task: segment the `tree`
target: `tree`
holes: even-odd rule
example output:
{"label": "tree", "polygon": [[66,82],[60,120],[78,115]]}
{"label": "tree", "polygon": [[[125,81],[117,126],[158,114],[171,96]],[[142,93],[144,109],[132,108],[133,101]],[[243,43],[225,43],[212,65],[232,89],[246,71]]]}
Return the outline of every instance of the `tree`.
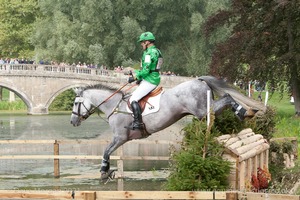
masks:
{"label": "tree", "polygon": [[4,55],[12,57],[19,57],[19,56],[32,58],[33,54],[34,47],[31,42],[30,39],[33,29],[33,24],[38,13],[38,5],[37,0],[0,0],[0,36],[0,55]]}
{"label": "tree", "polygon": [[127,1],[97,0],[68,0],[64,1],[54,0],[40,0],[39,4],[42,15],[37,20],[35,24],[34,42],[36,49],[37,58],[51,59],[61,62],[95,62],[100,65],[104,64],[110,68],[120,65],[138,65],[142,53],[140,45],[137,41],[138,37],[142,32],[149,31],[153,32],[157,39],[157,45],[162,51],[164,59],[163,71],[173,71],[182,75],[202,75],[208,73],[208,65],[210,60],[211,48],[215,42],[227,35],[226,31],[228,32],[226,27],[221,31],[217,32],[210,41],[206,41],[201,31],[206,18],[219,8],[225,8],[230,0],[222,1],[176,0],[158,0],[154,1],[148,0],[141,1],[131,0]]}
{"label": "tree", "polygon": [[278,88],[287,82],[291,89],[293,97],[294,95],[296,115],[300,116],[300,34],[300,0],[275,0],[267,1],[258,0],[254,1],[240,0],[233,0],[230,9],[226,10],[220,10],[209,18],[205,25],[205,35],[209,38],[210,34],[216,31],[220,25],[228,24],[232,26],[232,32],[230,37],[216,46],[213,53],[211,65],[211,73],[215,75],[222,76],[233,81],[235,80],[242,79],[266,81],[270,83],[271,87]]}

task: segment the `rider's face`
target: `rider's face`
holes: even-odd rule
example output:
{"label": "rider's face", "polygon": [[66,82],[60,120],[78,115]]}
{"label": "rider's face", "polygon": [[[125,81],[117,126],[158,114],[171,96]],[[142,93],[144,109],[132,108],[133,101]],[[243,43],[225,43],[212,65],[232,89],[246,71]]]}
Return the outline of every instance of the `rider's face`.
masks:
{"label": "rider's face", "polygon": [[141,45],[143,49],[143,50],[147,49],[148,41],[143,41],[142,40]]}

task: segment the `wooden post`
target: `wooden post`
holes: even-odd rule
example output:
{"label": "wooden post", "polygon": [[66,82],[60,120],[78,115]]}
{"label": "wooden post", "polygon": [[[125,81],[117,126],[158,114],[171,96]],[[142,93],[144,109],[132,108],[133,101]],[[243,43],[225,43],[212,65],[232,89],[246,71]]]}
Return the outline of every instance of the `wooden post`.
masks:
{"label": "wooden post", "polygon": [[252,158],[248,158],[247,163],[247,169],[246,180],[251,180],[252,170]]}
{"label": "wooden post", "polygon": [[266,150],[265,155],[266,159],[265,157],[265,165],[267,169],[269,169],[268,165],[269,161],[269,150]]}
{"label": "wooden post", "polygon": [[[60,176],[60,168],[59,159],[54,159],[54,176],[55,178],[59,178]],[[59,142],[58,144],[57,140],[55,140],[54,147],[54,155],[59,155]]]}
{"label": "wooden post", "polygon": [[259,154],[260,161],[260,165],[259,165],[261,169],[263,169],[264,161],[264,152],[263,152]]}
{"label": "wooden post", "polygon": [[124,175],[124,165],[122,155],[123,157],[123,146],[120,146],[117,151],[118,153],[118,157],[119,155],[121,159],[117,160],[118,172],[119,175],[118,180],[118,191],[124,191],[124,179],[123,181]]}
{"label": "wooden post", "polygon": [[84,192],[84,200],[96,200],[96,192]]}
{"label": "wooden post", "polygon": [[236,192],[226,192],[226,200],[237,200],[238,198],[238,193]]}
{"label": "wooden post", "polygon": [[236,159],[236,163],[235,178],[235,188],[234,189],[238,190],[239,188],[239,181],[240,183],[239,179],[240,175],[239,174],[240,165],[239,161],[239,157],[237,157]]}
{"label": "wooden post", "polygon": [[240,170],[239,174],[240,172],[240,178],[239,176],[240,180],[240,185],[239,189],[240,191],[244,191],[245,189],[245,161],[242,161],[240,164]]}
{"label": "wooden post", "polygon": [[256,155],[255,154],[254,161],[253,173],[256,177],[257,175],[258,161],[258,156]]}

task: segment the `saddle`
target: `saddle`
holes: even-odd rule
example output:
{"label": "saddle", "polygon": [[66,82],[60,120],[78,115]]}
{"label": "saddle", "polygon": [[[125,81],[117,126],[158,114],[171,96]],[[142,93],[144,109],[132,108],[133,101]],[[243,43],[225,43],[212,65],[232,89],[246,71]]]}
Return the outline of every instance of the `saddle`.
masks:
{"label": "saddle", "polygon": [[[141,108],[142,112],[145,110],[145,107],[148,102],[148,100],[150,97],[154,97],[160,94],[163,90],[163,88],[162,87],[158,87],[156,88],[144,97],[138,102]],[[132,110],[129,100],[127,102],[128,107],[132,112]]]}

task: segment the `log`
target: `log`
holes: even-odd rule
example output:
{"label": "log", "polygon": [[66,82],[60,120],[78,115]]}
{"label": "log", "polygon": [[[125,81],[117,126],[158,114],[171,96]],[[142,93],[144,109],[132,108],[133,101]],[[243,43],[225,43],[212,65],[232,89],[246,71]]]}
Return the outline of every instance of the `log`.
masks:
{"label": "log", "polygon": [[[246,160],[255,156],[269,149],[269,145],[265,143],[261,144],[263,145],[258,146],[253,149],[252,149],[249,151],[239,156],[239,162]],[[257,162],[256,160],[255,162]]]}
{"label": "log", "polygon": [[217,138],[218,142],[223,142],[231,138],[232,136],[233,138],[233,135],[227,134],[226,135],[222,135],[218,137]]}
{"label": "log", "polygon": [[248,129],[245,129],[241,131],[236,135],[241,136],[248,133],[252,133],[253,132],[251,128],[246,128]]}
{"label": "log", "polygon": [[248,146],[242,146],[238,148],[236,148],[236,150],[240,156],[241,155],[244,154],[244,153],[249,151],[254,148],[261,145],[262,144],[266,143],[264,139],[260,139],[262,140],[257,141],[247,145]]}
{"label": "log", "polygon": [[240,139],[236,137],[233,138],[231,138],[228,140],[227,141],[225,144],[225,146],[228,146],[234,143]]}
{"label": "log", "polygon": [[239,139],[243,139],[248,138],[256,134],[253,132],[250,133],[247,133],[237,137],[241,138]]}
{"label": "log", "polygon": [[258,134],[256,135],[254,135],[251,137],[243,139],[234,143],[227,147],[231,149],[236,149],[240,147],[249,145],[250,144],[260,140],[261,139],[263,139],[263,136]]}

